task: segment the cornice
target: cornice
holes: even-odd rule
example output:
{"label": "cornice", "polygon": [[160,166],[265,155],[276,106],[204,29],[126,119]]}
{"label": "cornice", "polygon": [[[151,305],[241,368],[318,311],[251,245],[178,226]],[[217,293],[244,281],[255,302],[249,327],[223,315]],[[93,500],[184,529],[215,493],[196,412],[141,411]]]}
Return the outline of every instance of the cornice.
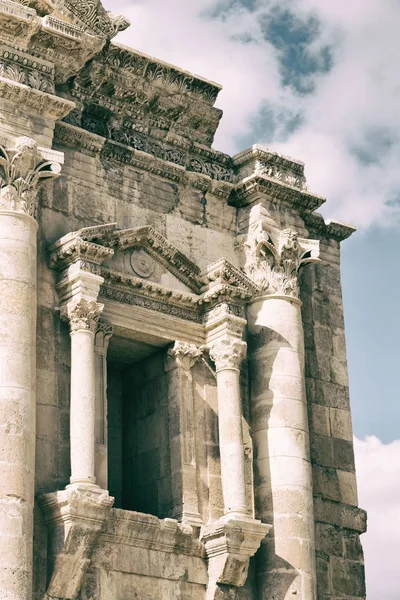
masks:
{"label": "cornice", "polygon": [[323,217],[320,213],[312,213],[310,214],[304,215],[304,221],[307,228],[314,234],[341,242],[349,238],[356,230],[354,226],[329,219],[325,221]]}
{"label": "cornice", "polygon": [[54,145],[59,145],[65,147],[71,148],[79,152],[81,152],[90,156],[100,156],[106,140],[102,137],[62,121],[56,122],[53,141]]}
{"label": "cornice", "polygon": [[202,291],[206,292],[217,285],[222,284],[241,289],[244,292],[250,295],[259,291],[258,286],[241,270],[235,266],[228,260],[225,257],[208,266],[201,274],[200,277],[204,285]]}
{"label": "cornice", "polygon": [[19,106],[23,106],[26,111],[32,113],[55,120],[60,120],[74,108],[75,104],[72,102],[45,92],[33,89],[24,84],[16,82],[0,76],[0,98]]}
{"label": "cornice", "polygon": [[258,199],[263,195],[268,196],[274,201],[279,201],[284,202],[297,209],[300,213],[307,212],[311,212],[319,208],[325,202],[324,198],[306,191],[299,190],[299,188],[265,175],[254,174],[242,181],[237,185],[234,192],[231,197],[229,204],[239,207],[250,203]]}
{"label": "cornice", "polygon": [[154,82],[158,85],[189,96],[195,100],[199,100],[210,106],[213,106],[222,87],[221,85],[211,81],[175,66],[140,52],[116,43],[112,43],[104,50],[102,58],[104,63],[120,71],[122,77],[132,75],[143,78],[150,84]]}
{"label": "cornice", "polygon": [[240,170],[243,166],[254,163],[255,161],[266,162],[264,163],[274,164],[294,172],[299,176],[304,176],[304,162],[298,160],[282,154],[280,154],[258,144],[254,144],[253,146],[238,153],[232,157],[232,161],[235,167]]}

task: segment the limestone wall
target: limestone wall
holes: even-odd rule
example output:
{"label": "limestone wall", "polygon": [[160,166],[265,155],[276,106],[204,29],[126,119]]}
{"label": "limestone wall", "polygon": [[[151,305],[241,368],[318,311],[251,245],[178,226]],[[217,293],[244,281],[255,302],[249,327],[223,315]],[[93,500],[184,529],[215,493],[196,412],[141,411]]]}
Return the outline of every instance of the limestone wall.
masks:
{"label": "limestone wall", "polygon": [[358,504],[347,372],[345,337],[339,265],[340,261],[340,246],[336,241],[321,240],[321,263],[305,270],[302,279],[303,320],[305,336],[307,397],[308,401],[315,509],[316,535],[317,578],[320,597],[326,600],[333,598],[365,598],[363,553],[359,535],[366,530],[366,512],[357,508]]}

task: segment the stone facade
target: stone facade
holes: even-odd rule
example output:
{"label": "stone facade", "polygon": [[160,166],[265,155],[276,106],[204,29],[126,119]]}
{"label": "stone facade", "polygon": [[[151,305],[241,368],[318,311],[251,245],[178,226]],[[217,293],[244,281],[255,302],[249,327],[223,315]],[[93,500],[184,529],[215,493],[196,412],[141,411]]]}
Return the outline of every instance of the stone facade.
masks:
{"label": "stone facade", "polygon": [[348,389],[340,272],[340,244],[354,229],[323,218],[317,211],[324,199],[308,191],[302,163],[256,145],[232,158],[210,147],[222,113],[214,105],[221,86],[114,43],[110,39],[130,24],[122,17],[106,12],[98,0],[0,0],[0,402],[2,414],[0,429],[0,600],[115,600],[136,599],[261,600],[361,600],[365,598],[363,555],[359,537],[366,529],[366,513],[358,507]]}

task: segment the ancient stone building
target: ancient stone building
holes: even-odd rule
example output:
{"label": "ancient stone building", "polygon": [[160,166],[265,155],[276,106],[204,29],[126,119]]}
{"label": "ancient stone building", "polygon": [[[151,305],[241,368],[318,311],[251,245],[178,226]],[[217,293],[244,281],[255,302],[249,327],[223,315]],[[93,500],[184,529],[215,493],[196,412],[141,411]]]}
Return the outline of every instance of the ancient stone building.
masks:
{"label": "ancient stone building", "polygon": [[290,600],[365,599],[362,550],[358,536],[365,531],[365,512],[358,508],[349,402],[340,275],[340,244],[354,229],[323,218],[317,211],[325,200],[307,189],[303,163],[256,145],[232,157],[211,148],[222,111],[214,107],[220,86],[110,41],[128,22],[106,11],[97,0],[0,0],[0,411],[0,599],[7,600],[79,599],[84,600]]}

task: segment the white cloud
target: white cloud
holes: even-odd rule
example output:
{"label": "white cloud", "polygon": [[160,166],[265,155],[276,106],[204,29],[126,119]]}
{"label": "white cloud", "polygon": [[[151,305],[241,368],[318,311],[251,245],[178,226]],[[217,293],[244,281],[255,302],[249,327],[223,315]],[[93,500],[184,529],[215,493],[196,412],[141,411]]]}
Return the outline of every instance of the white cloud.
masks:
{"label": "white cloud", "polygon": [[[397,56],[400,3],[396,0],[367,3],[363,0],[338,0],[332,3],[313,0],[268,0],[246,3],[258,6],[252,13],[244,9],[245,0],[236,0],[235,7],[222,19],[204,19],[204,12],[218,5],[217,0],[107,0],[103,3],[115,12],[120,12],[131,18],[132,26],[118,37],[121,42],[223,84],[224,89],[216,103],[225,111],[214,146],[232,154],[244,148],[237,148],[237,139],[249,133],[260,108],[265,101],[284,108],[294,114],[300,111],[303,115],[303,125],[284,142],[276,138],[269,142],[270,147],[305,161],[310,189],[329,198],[325,213],[363,227],[375,222],[392,222],[400,216],[399,204],[393,204],[400,194],[400,170],[398,166],[400,151],[400,88]],[[259,15],[278,5],[287,7],[301,18],[314,14],[320,22],[320,35],[309,48],[317,55],[323,44],[334,43],[334,65],[329,74],[314,76],[316,86],[313,94],[301,96],[291,89],[281,85],[277,50],[261,35]],[[357,148],[369,153],[373,160],[361,164],[353,151]],[[245,44],[237,38],[242,33],[251,34],[253,42]],[[265,139],[261,128],[257,138],[248,141],[263,143]]]}
{"label": "white cloud", "polygon": [[355,450],[359,497],[359,505],[368,512],[368,532],[361,537],[365,555],[367,590],[367,600],[398,600],[400,596],[398,583],[400,536],[400,439],[384,445],[376,436],[369,436],[362,440],[355,438]]}

